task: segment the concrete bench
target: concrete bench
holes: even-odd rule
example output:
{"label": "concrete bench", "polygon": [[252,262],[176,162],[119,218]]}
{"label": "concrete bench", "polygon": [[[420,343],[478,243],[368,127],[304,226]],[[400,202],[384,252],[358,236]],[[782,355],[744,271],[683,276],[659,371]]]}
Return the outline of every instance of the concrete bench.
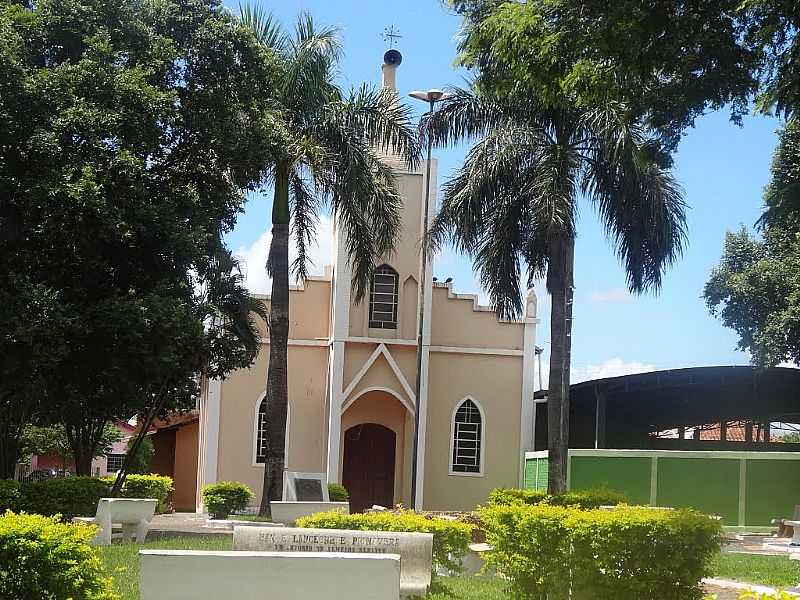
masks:
{"label": "concrete bench", "polygon": [[154,499],[106,498],[101,498],[98,503],[95,517],[74,517],[73,522],[91,523],[97,525],[98,531],[92,543],[96,545],[110,545],[112,540],[112,531],[113,525],[121,525],[123,541],[134,538],[137,543],[144,543],[150,522],[154,515],[158,500]]}
{"label": "concrete bench", "polygon": [[366,553],[373,555],[386,555],[397,554],[400,558],[400,569],[399,590],[401,596],[425,596],[431,584],[433,535],[424,533],[395,532],[274,527],[268,529],[245,526],[235,526],[233,546],[235,551],[304,552]]}
{"label": "concrete bench", "polygon": [[800,520],[784,520],[784,524],[792,527],[793,531],[793,535],[789,546],[796,547],[800,547]]}
{"label": "concrete bench", "polygon": [[270,504],[273,522],[289,525],[294,524],[297,519],[321,512],[336,511],[349,515],[349,502],[291,501],[272,501]]}
{"label": "concrete bench", "polygon": [[140,600],[217,600],[228,598],[239,600],[291,600],[321,598],[328,600],[399,600],[400,556],[335,553],[295,553],[216,551],[140,550]]}

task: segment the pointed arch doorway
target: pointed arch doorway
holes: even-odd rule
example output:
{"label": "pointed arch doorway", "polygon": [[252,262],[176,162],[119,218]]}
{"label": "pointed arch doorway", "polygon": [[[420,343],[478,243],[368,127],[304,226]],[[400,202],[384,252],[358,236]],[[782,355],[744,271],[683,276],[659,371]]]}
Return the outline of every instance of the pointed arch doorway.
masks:
{"label": "pointed arch doorway", "polygon": [[350,496],[351,511],[360,512],[376,504],[388,507],[393,506],[395,481],[395,460],[397,437],[394,431],[382,425],[371,423],[362,423],[349,428],[345,433],[342,481]]}

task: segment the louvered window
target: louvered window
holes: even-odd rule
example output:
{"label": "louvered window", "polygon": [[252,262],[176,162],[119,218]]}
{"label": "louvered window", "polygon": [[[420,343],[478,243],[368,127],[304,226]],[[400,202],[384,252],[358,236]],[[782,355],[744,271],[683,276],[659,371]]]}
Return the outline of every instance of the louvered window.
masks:
{"label": "louvered window", "polygon": [[398,273],[388,265],[382,265],[374,271],[370,295],[369,320],[369,328],[397,329],[398,302]]}
{"label": "louvered window", "polygon": [[460,473],[480,474],[482,470],[481,462],[483,438],[483,421],[481,413],[477,405],[471,399],[465,399],[455,413],[453,428],[453,441],[451,473]]}

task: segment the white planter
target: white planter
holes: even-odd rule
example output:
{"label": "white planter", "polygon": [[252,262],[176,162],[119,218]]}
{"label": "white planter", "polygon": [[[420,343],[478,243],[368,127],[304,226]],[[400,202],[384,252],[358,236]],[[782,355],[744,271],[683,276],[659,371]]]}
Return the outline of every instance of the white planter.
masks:
{"label": "white planter", "polygon": [[349,515],[349,502],[323,502],[301,501],[272,501],[270,505],[272,513],[272,519],[274,523],[283,523],[287,525],[294,524],[297,519],[317,513],[335,510]]}

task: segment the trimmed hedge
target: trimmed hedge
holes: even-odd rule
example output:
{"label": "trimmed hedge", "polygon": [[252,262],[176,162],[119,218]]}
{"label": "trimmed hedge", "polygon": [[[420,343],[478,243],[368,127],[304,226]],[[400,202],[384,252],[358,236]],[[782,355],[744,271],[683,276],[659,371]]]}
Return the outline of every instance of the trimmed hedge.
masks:
{"label": "trimmed hedge", "polygon": [[0,514],[4,513],[7,510],[16,510],[20,496],[20,485],[17,481],[9,479],[0,479]]}
{"label": "trimmed hedge", "polygon": [[604,488],[585,490],[571,491],[551,496],[544,491],[506,488],[497,488],[491,492],[488,501],[490,506],[523,504],[530,505],[538,505],[542,504],[558,506],[574,506],[584,509],[594,509],[603,506],[614,506],[627,503],[626,497],[620,492]]}
{"label": "trimmed hedge", "polygon": [[328,486],[329,500],[333,502],[345,502],[349,501],[349,494],[345,487],[339,484],[333,483],[329,483]]}
{"label": "trimmed hedge", "polygon": [[202,491],[203,502],[206,508],[213,519],[225,519],[233,512],[241,511],[247,507],[250,500],[254,498],[254,492],[246,485],[239,482],[230,482],[224,481],[205,486]]}
{"label": "trimmed hedge", "polygon": [[433,564],[454,571],[460,571],[460,559],[467,552],[471,539],[472,527],[466,523],[425,516],[409,510],[399,512],[381,512],[346,515],[336,511],[321,513],[302,518],[297,521],[297,527],[309,528],[363,530],[432,533],[433,537]]}
{"label": "trimmed hedge", "polygon": [[0,598],[20,600],[119,600],[113,591],[111,579],[104,576],[103,566],[96,552],[89,544],[95,533],[95,526],[60,523],[58,518],[8,512],[0,517]]}
{"label": "trimmed hedge", "polygon": [[[152,498],[158,500],[156,512],[160,514],[168,510],[168,500],[170,495],[174,489],[173,484],[173,479],[167,476],[151,474],[150,475],[130,474],[126,477],[120,497],[131,498]],[[109,489],[113,484],[115,480],[114,476],[101,478],[108,483]]]}
{"label": "trimmed hedge", "polygon": [[693,511],[656,510],[640,507],[621,507],[611,510],[583,510],[573,507],[543,505],[530,506],[519,503],[514,505],[496,505],[478,510],[487,534],[487,541],[494,548],[488,562],[511,581],[517,598],[528,600],[563,600],[570,596],[574,600],[617,600],[621,598],[635,598],[639,600],[697,600],[703,597],[700,579],[711,574],[711,561],[719,550],[721,538],[721,524],[717,521]]}
{"label": "trimmed hedge", "polygon": [[[65,521],[70,521],[75,516],[95,516],[99,498],[109,497],[114,476],[101,478],[91,477],[72,477],[56,478],[25,483],[21,486],[16,511],[49,516],[60,514]],[[172,488],[172,478],[158,475],[128,475],[120,496],[131,498],[156,498],[159,502],[157,510],[163,511]],[[2,487],[0,487],[0,496],[2,496]]]}
{"label": "trimmed hedge", "polygon": [[65,521],[69,521],[76,516],[95,516],[99,498],[108,497],[110,489],[108,483],[102,479],[90,477],[65,477],[29,482],[22,485],[18,511],[49,516],[60,514]]}

